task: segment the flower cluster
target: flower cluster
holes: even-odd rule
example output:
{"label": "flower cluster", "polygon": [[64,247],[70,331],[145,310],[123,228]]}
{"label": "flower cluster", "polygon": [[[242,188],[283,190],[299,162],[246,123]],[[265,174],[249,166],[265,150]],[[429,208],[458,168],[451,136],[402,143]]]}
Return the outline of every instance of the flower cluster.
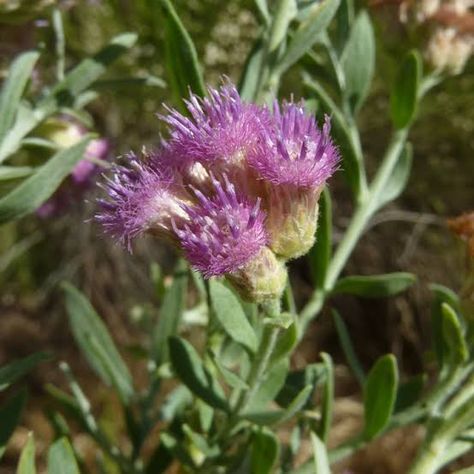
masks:
{"label": "flower cluster", "polygon": [[107,232],[130,249],[132,240],[143,233],[149,233],[166,239],[181,249],[193,267],[207,277],[225,275],[245,297],[260,302],[280,295],[286,282],[285,261],[305,254],[313,246],[317,220],[318,199],[326,181],[336,169],[339,159],[337,150],[330,137],[330,121],[328,117],[320,130],[312,116],[306,113],[302,104],[285,103],[281,106],[276,102],[272,108],[243,102],[234,86],[227,83],[217,90],[209,88],[208,97],[201,99],[192,94],[187,103],[188,117],[173,109],[167,109],[167,114],[158,116],[168,125],[169,135],[154,152],[143,151],[141,158],[131,153],[123,165],[115,167],[113,176],[104,181],[108,198],[100,200],[100,211],[96,217]]}

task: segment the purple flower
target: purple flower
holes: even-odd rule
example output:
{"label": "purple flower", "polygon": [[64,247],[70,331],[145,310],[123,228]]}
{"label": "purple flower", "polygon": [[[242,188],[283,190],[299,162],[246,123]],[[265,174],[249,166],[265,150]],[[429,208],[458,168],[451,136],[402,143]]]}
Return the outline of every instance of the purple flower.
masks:
{"label": "purple flower", "polygon": [[112,177],[106,180],[104,187],[109,197],[108,201],[100,198],[99,203],[101,212],[95,216],[107,233],[131,250],[131,241],[138,236],[148,231],[163,237],[173,238],[172,221],[188,218],[182,206],[188,201],[188,196],[177,176],[172,169],[161,166],[157,156],[145,155],[143,159],[138,158],[132,153],[127,156],[127,166],[115,166]]}
{"label": "purple flower", "polygon": [[265,214],[260,208],[260,200],[254,202],[236,192],[234,185],[225,177],[223,185],[213,177],[214,194],[209,196],[204,195],[198,189],[193,189],[197,201],[196,205],[185,205],[184,208],[190,219],[180,228],[175,224],[175,230],[186,255],[193,267],[202,273],[205,277],[218,276],[235,272],[257,255],[267,242],[267,237],[264,225]]}
{"label": "purple flower", "polygon": [[189,119],[174,109],[167,109],[170,114],[158,116],[168,124],[170,135],[169,139],[164,146],[172,160],[179,165],[185,165],[196,162],[207,165],[220,163],[227,172],[230,165],[238,164],[245,159],[248,152],[255,147],[265,127],[269,122],[269,113],[267,109],[256,105],[243,103],[235,87],[228,83],[217,89],[208,88],[209,98],[201,99],[192,93],[186,104],[190,115]]}
{"label": "purple flower", "polygon": [[327,115],[322,130],[317,127],[314,117],[306,114],[302,104],[284,103],[282,112],[279,106],[275,101],[273,115],[274,127],[265,129],[264,137],[249,156],[250,165],[256,170],[260,178],[278,186],[287,185],[302,188],[320,188],[335,171],[339,161],[338,152],[330,137],[330,120]]}

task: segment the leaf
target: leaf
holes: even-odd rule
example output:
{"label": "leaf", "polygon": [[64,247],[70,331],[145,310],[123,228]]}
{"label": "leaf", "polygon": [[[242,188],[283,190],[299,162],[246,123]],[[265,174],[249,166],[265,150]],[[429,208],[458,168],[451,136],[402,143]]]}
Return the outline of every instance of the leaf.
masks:
{"label": "leaf", "polygon": [[271,53],[277,49],[286,37],[289,25],[296,16],[298,11],[297,10],[296,0],[281,0],[276,3],[276,10],[273,14],[273,20],[270,29],[268,47],[268,52]]}
{"label": "leaf", "polygon": [[326,379],[322,396],[321,409],[321,420],[318,434],[323,441],[326,442],[328,438],[332,421],[334,396],[334,368],[332,360],[329,354],[323,352],[321,355],[326,371]]}
{"label": "leaf", "polygon": [[400,412],[411,406],[418,401],[420,397],[427,379],[427,377],[424,373],[411,378],[404,383],[400,384],[399,388],[398,388],[394,411],[396,413]]}
{"label": "leaf", "polygon": [[317,288],[323,288],[332,251],[332,208],[330,192],[326,186],[321,195],[319,202],[319,210],[318,225],[316,235],[316,241],[311,250],[309,256],[313,280]]}
{"label": "leaf", "polygon": [[367,12],[363,10],[358,15],[353,26],[347,43],[341,57],[341,64],[343,69],[346,84],[344,92],[353,112],[357,111],[367,96],[374,73],[375,65],[375,42],[373,29],[370,18]]}
{"label": "leaf", "polygon": [[115,387],[121,399],[125,404],[129,403],[134,394],[131,376],[116,347],[106,327],[86,297],[74,287],[67,283],[63,283],[62,287],[64,291],[67,311],[72,332],[77,343],[90,365],[104,382]]}
{"label": "leaf", "polygon": [[35,51],[31,51],[22,54],[17,57],[11,66],[6,80],[1,90],[0,97],[0,143],[2,142],[7,132],[13,124],[17,113],[19,104],[28,81],[31,77],[31,74],[35,64],[39,57],[39,53]]}
{"label": "leaf", "polygon": [[0,224],[3,224],[11,220],[20,218],[32,212],[47,200],[56,190],[75,165],[83,156],[90,138],[87,137],[72,147],[57,153],[36,171],[35,174],[25,180],[13,190],[5,196],[0,199]]}
{"label": "leaf", "polygon": [[365,375],[361,364],[356,354],[347,328],[344,321],[338,312],[334,308],[332,312],[339,340],[348,364],[360,385],[363,387],[365,382]]}
{"label": "leaf", "polygon": [[240,96],[246,101],[254,101],[256,98],[262,64],[265,57],[264,45],[262,40],[260,37],[255,43],[247,58],[239,83]]}
{"label": "leaf", "polygon": [[300,59],[306,52],[310,50],[317,40],[319,35],[328,27],[339,6],[340,0],[325,0],[314,7],[314,10],[303,23],[301,23],[290,41],[286,51],[278,65],[278,68],[281,74],[288,69]]}
{"label": "leaf", "polygon": [[252,327],[247,319],[238,299],[232,291],[221,282],[213,279],[209,282],[210,292],[210,296],[214,313],[228,336],[235,341],[243,345],[253,352],[257,350],[258,344],[258,340]]}
{"label": "leaf", "polygon": [[270,367],[279,362],[283,358],[288,356],[296,345],[298,341],[298,326],[293,323],[289,328],[285,330],[280,332],[274,349],[271,355],[269,365]]}
{"label": "leaf", "polygon": [[173,281],[170,287],[166,291],[163,301],[160,308],[159,319],[154,331],[152,349],[152,358],[158,366],[169,361],[168,338],[176,334],[181,318],[185,309],[188,284],[188,270],[186,262],[181,258],[177,264],[173,276]]}
{"label": "leaf", "polygon": [[465,362],[469,359],[469,349],[463,333],[463,329],[459,320],[458,316],[453,308],[448,303],[442,303],[441,307],[442,321],[442,327],[443,337],[445,344],[445,350],[455,365],[459,365]]}
{"label": "leaf", "polygon": [[362,276],[351,276],[340,279],[335,286],[333,292],[335,294],[345,293],[367,298],[376,298],[392,296],[397,294],[405,290],[412,285],[416,281],[416,277],[412,274],[403,272],[382,275]]}
{"label": "leaf", "polygon": [[266,24],[270,24],[270,15],[267,3],[267,0],[254,0],[255,3],[257,7],[259,13],[262,18]]}
{"label": "leaf", "polygon": [[0,166],[0,181],[7,180],[22,178],[29,176],[35,171],[35,168],[27,166]]}
{"label": "leaf", "polygon": [[460,302],[459,297],[454,291],[449,288],[439,284],[430,284],[429,287],[436,297],[436,298],[440,303],[443,302],[448,304],[457,311],[461,310],[460,309]]}
{"label": "leaf", "polygon": [[319,363],[309,364],[303,369],[290,372],[287,376],[284,383],[275,400],[280,406],[287,408],[304,388],[309,385],[315,387],[320,381],[324,379],[325,373],[325,368],[323,364]]}
{"label": "leaf", "polygon": [[137,35],[132,33],[124,33],[112,39],[110,43],[94,56],[83,60],[72,70],[67,74],[64,80],[60,82],[42,99],[38,102],[34,110],[23,104],[19,108],[16,121],[13,127],[8,133],[0,144],[0,162],[4,161],[7,157],[17,151],[23,138],[50,115],[65,107],[75,105],[75,99],[105,72],[109,65],[113,62],[136,42]]}
{"label": "leaf", "polygon": [[406,144],[394,167],[392,173],[385,186],[378,198],[378,208],[382,207],[388,203],[398,198],[405,189],[409,179],[413,160],[413,149],[411,144]]}
{"label": "leaf", "polygon": [[26,390],[22,390],[10,398],[0,407],[0,459],[2,458],[9,440],[18,425],[27,397]]}
{"label": "leaf", "polygon": [[299,412],[303,409],[311,395],[314,389],[314,384],[308,384],[301,390],[286,408],[283,413],[282,417],[277,422],[282,423],[290,420]]}
{"label": "leaf", "polygon": [[176,336],[169,337],[170,360],[175,373],[180,379],[193,393],[211,406],[226,411],[230,410],[228,404],[211,375],[202,363],[200,358],[193,346],[183,339]]}
{"label": "leaf", "polygon": [[4,390],[24,375],[36,367],[39,363],[50,359],[51,357],[47,352],[38,352],[21,359],[16,360],[0,368],[0,391]]}
{"label": "leaf", "polygon": [[395,128],[399,129],[407,127],[415,116],[418,100],[419,89],[422,72],[422,64],[420,56],[416,50],[412,50],[407,54],[403,60],[397,75],[392,91],[390,99],[390,115]]}
{"label": "leaf", "polygon": [[390,420],[394,407],[396,398],[398,382],[398,372],[396,360],[393,355],[389,354],[379,358],[369,373],[365,386],[364,395],[364,415],[365,419],[364,436],[367,439],[372,439],[384,430]]}
{"label": "leaf", "polygon": [[342,0],[336,16],[337,20],[336,25],[337,25],[336,34],[335,44],[338,52],[343,51],[349,37],[354,17],[354,7],[353,0]]}
{"label": "leaf", "polygon": [[272,472],[273,468],[277,461],[279,452],[279,441],[275,434],[268,429],[263,428],[253,432],[251,440],[251,470],[252,474],[269,474]]}
{"label": "leaf", "polygon": [[220,362],[218,357],[213,357],[213,361],[219,372],[222,376],[226,383],[231,387],[235,389],[242,390],[246,390],[249,388],[247,383],[238,375],[232,371],[227,368]]}
{"label": "leaf", "polygon": [[314,474],[331,474],[330,466],[326,448],[324,444],[321,440],[315,433],[311,432],[311,438],[313,450],[314,470]]}
{"label": "leaf", "polygon": [[22,450],[19,461],[17,469],[17,474],[36,474],[35,459],[35,445],[33,433],[30,432],[28,435],[28,439],[25,445]]}
{"label": "leaf", "polygon": [[80,474],[73,450],[67,438],[63,437],[53,443],[48,452],[48,474]]}
{"label": "leaf", "polygon": [[171,86],[176,96],[179,101],[188,96],[189,88],[196,94],[202,97],[206,94],[203,80],[201,74],[196,50],[192,40],[181,21],[170,0],[159,0],[162,13],[162,21],[164,22],[165,44],[166,59],[168,72]]}

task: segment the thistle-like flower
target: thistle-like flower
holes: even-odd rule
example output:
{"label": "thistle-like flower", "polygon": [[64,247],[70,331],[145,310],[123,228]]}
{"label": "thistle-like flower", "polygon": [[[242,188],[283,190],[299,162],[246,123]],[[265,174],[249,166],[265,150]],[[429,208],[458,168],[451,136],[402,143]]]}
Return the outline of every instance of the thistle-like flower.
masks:
{"label": "thistle-like flower", "polygon": [[285,260],[304,254],[313,243],[317,220],[317,202],[323,186],[337,166],[338,154],[329,136],[330,128],[328,117],[322,131],[318,128],[313,118],[305,114],[302,105],[284,104],[282,111],[276,103],[272,112],[266,107],[243,103],[234,86],[227,84],[217,90],[209,89],[209,98],[200,99],[192,95],[187,103],[190,119],[169,108],[168,115],[159,117],[169,126],[169,136],[156,152],[140,160],[132,154],[126,167],[116,167],[114,176],[104,184],[110,199],[100,201],[102,210],[97,217],[107,232],[129,248],[132,240],[143,233],[149,233],[166,238],[179,248],[194,268],[206,277],[225,276],[245,298],[261,303],[280,297],[286,284]]}
{"label": "thistle-like flower", "polygon": [[327,180],[336,170],[339,160],[338,152],[330,137],[330,120],[327,116],[323,127],[319,129],[313,117],[306,114],[302,104],[284,103],[282,111],[276,102],[273,113],[274,127],[268,130],[258,146],[251,155],[249,161],[261,180],[266,183],[266,193],[267,227],[270,237],[270,246],[279,255],[287,259],[299,257],[307,252],[314,242],[318,213],[318,199]]}

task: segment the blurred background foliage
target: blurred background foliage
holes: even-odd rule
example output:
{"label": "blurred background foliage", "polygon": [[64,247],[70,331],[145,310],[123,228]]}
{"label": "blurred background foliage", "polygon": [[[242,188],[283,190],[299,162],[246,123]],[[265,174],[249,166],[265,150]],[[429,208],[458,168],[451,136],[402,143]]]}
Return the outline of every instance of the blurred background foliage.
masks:
{"label": "blurred background foliage", "polygon": [[[464,266],[463,246],[446,230],[445,219],[471,209],[473,203],[474,93],[473,63],[460,75],[451,77],[424,101],[411,135],[414,146],[413,170],[406,193],[380,214],[358,246],[346,271],[352,274],[379,274],[397,270],[417,273],[420,282],[405,294],[389,300],[362,300],[347,296],[338,297],[334,304],[343,313],[363,364],[369,368],[380,353],[393,352],[397,357],[404,377],[418,373],[429,341],[428,321],[429,305],[427,282],[438,282],[457,290],[461,284]],[[171,249],[144,240],[138,244],[132,257],[103,237],[92,221],[96,190],[92,190],[63,215],[47,219],[36,217],[4,225],[0,232],[0,363],[40,350],[53,349],[58,357],[68,361],[95,402],[103,408],[102,420],[107,430],[118,431],[120,422],[115,419],[114,402],[95,389],[96,382],[72,343],[56,283],[66,278],[75,282],[88,296],[104,318],[130,363],[140,359],[141,331],[159,304],[158,273],[168,274],[175,258]],[[95,86],[100,96],[91,102],[83,119],[93,125],[94,132],[110,141],[113,157],[156,144],[161,136],[155,114],[163,111],[162,102],[172,103],[172,96],[166,86],[161,21],[152,0],[60,1],[66,37],[66,68],[95,52],[113,36],[126,30],[139,33],[137,45],[121,57]],[[205,80],[215,86],[224,74],[236,82],[259,29],[253,0],[175,0],[175,6],[193,39],[203,66]],[[404,33],[395,15],[373,9],[378,41],[377,73],[369,99],[359,118],[369,169],[374,169],[388,136],[388,93],[399,59],[399,44],[415,40]],[[11,60],[20,52],[38,47],[42,54],[32,77],[32,92],[51,82],[55,72],[55,37],[51,22],[51,11],[47,2],[30,2],[23,15],[7,17],[0,26],[0,78],[4,78]],[[348,374],[330,315],[326,314],[313,324],[292,363],[297,367],[313,360],[322,349],[332,353],[337,363],[338,395],[334,436],[346,437],[360,422],[361,404],[352,398],[357,386]],[[6,460],[15,464],[29,428],[35,428],[39,452],[52,434],[43,412],[46,397],[43,388],[44,383],[64,384],[55,364],[45,364],[31,376],[34,395]],[[351,462],[354,472],[402,473],[404,458],[412,456],[413,445],[396,434],[381,441]],[[352,206],[341,172],[332,183],[336,233],[346,225]],[[303,260],[291,263],[297,301],[302,301],[311,291],[309,270]],[[301,97],[304,91],[298,68],[284,78],[281,95]],[[388,458],[385,453],[396,445],[401,456]],[[13,472],[10,467],[0,467],[0,474]]]}

